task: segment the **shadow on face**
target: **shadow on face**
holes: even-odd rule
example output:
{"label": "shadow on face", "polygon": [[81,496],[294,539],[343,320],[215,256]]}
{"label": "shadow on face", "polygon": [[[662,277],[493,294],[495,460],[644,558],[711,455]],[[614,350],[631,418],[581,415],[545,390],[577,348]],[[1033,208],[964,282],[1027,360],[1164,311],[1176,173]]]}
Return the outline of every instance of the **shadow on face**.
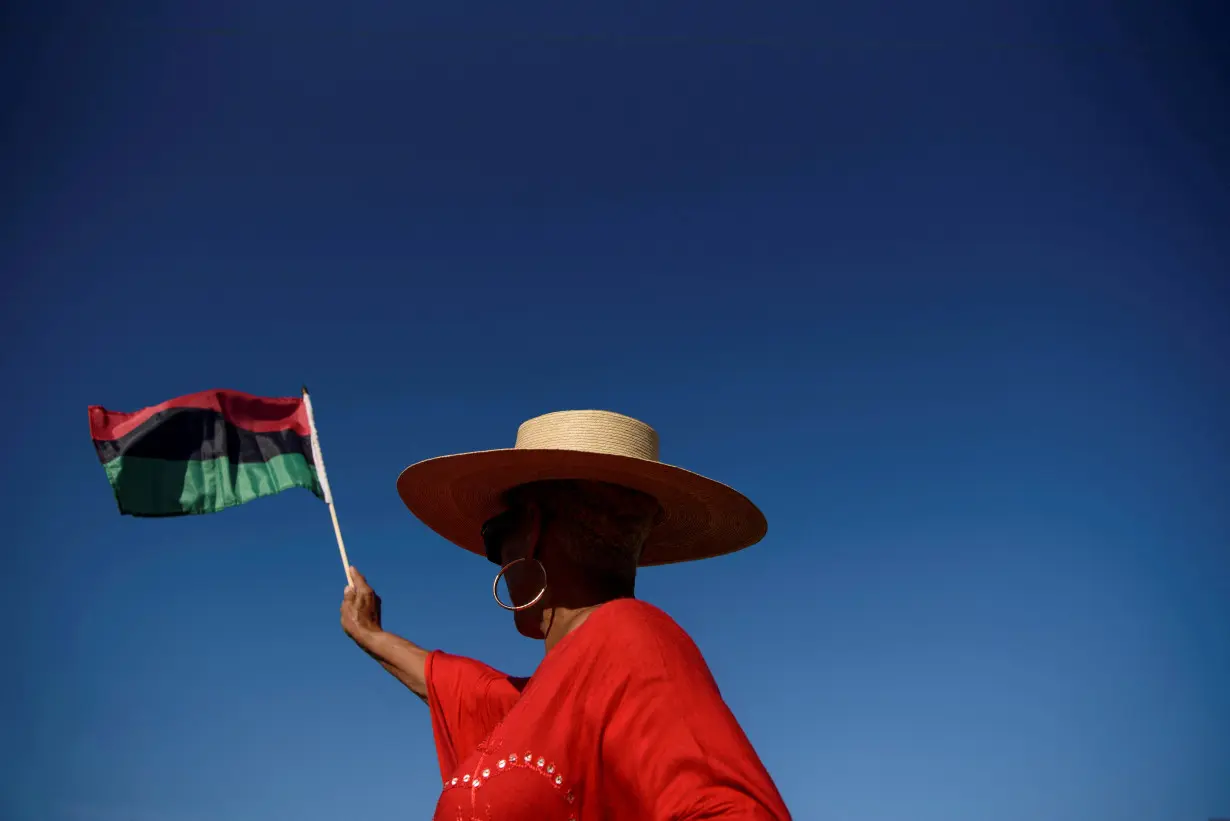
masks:
{"label": "shadow on face", "polygon": [[[493,554],[498,552],[498,563],[508,569],[504,572],[501,596],[505,602],[514,606],[521,606],[531,601],[543,591],[547,581],[540,551],[542,530],[540,512],[535,506],[529,505],[507,511],[487,526],[486,537]],[[545,596],[532,606],[514,613],[514,621],[519,633],[529,638],[540,639],[544,637],[542,625]]]}

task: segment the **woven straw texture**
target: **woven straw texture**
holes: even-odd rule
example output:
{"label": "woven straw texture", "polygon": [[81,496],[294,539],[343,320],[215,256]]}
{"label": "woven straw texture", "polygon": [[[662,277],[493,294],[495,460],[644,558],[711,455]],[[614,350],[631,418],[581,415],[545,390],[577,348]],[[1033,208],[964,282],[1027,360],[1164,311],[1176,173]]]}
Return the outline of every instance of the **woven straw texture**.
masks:
{"label": "woven straw texture", "polygon": [[659,501],[664,515],[647,540],[640,564],[646,566],[694,560],[731,553],[761,541],[768,527],[763,514],[750,500],[730,487],[687,470],[659,462],[659,436],[643,422],[616,413],[588,410],[555,412],[529,420],[520,426],[514,448],[450,455],[419,462],[405,469],[397,480],[398,493],[411,512],[443,538],[478,555],[485,555],[480,534],[482,524],[503,509],[502,496],[514,486],[545,479],[582,479],[615,483],[651,494]]}

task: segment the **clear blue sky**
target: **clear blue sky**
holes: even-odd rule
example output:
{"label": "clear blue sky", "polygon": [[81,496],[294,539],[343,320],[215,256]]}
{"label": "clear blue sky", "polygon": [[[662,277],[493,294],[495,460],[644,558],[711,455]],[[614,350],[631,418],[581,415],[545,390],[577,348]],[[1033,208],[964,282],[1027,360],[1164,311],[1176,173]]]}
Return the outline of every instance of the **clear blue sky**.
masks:
{"label": "clear blue sky", "polygon": [[119,517],[88,438],[86,405],[131,409],[213,386],[284,396],[310,384],[349,550],[383,596],[388,628],[525,674],[541,655],[490,601],[491,566],[444,543],[410,517],[393,490],[398,470],[421,457],[510,444],[519,421],[550,409],[601,407],[636,415],[660,429],[664,458],[739,486],[767,511],[770,535],[759,547],[721,560],[644,572],[639,589],[691,631],[798,819],[1197,821],[1230,813],[1230,377],[1227,74],[1212,4],[1165,12],[1128,2],[771,4],[560,4],[88,3],[50,1],[5,9],[3,200],[4,565],[3,806],[8,821],[239,821],[428,818],[438,787],[426,709],[343,637],[336,617],[344,580],[324,506],[296,491],[213,516],[150,522]]}

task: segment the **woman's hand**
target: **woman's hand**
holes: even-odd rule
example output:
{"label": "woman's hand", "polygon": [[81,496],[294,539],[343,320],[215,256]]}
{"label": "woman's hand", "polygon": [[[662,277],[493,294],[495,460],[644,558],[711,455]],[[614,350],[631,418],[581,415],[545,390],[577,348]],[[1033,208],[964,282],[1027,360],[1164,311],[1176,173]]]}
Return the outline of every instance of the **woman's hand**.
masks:
{"label": "woman's hand", "polygon": [[382,631],[381,616],[381,600],[362,575],[352,566],[349,573],[354,583],[345,588],[341,610],[341,623],[345,633],[361,645],[370,637]]}

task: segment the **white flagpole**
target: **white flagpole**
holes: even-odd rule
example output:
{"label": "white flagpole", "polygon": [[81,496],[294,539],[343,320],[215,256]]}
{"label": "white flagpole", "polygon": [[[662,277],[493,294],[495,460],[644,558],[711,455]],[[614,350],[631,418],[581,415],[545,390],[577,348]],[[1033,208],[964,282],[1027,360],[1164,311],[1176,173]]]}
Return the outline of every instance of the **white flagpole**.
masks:
{"label": "white flagpole", "polygon": [[347,578],[348,584],[353,584],[350,571],[350,566],[330,488],[324,463],[310,397],[306,385],[302,391],[303,400],[307,413],[310,429],[312,451],[318,477],[324,497],[329,510],[341,558]]}

